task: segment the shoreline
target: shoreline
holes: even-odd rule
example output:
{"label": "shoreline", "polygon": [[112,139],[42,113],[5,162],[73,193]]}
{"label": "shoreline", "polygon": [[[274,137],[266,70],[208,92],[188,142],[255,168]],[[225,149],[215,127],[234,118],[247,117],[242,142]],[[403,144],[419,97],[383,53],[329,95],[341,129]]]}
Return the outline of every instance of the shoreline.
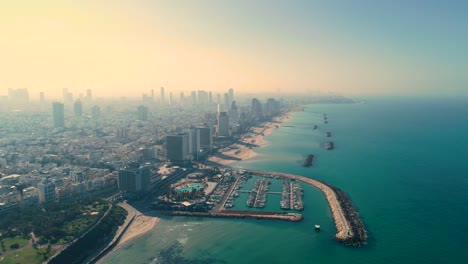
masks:
{"label": "shoreline", "polygon": [[263,137],[270,135],[277,128],[281,127],[283,122],[288,121],[290,117],[290,112],[286,112],[281,115],[276,117],[271,121],[261,123],[257,126],[251,127],[248,132],[242,135],[240,139],[241,143],[234,143],[218,151],[218,153],[208,158],[207,161],[211,163],[216,163],[225,166],[237,161],[246,160],[256,157],[258,154],[254,149],[254,148],[263,146],[267,144]]}
{"label": "shoreline", "polygon": [[113,239],[108,245],[112,248],[96,261],[94,263],[101,263],[109,256],[114,252],[127,244],[135,239],[144,235],[151,231],[156,226],[160,219],[160,218],[155,216],[151,214],[144,214],[142,213],[134,207],[127,203],[118,204],[128,212],[127,218],[125,222],[132,221],[126,226],[125,224],[120,227]]}

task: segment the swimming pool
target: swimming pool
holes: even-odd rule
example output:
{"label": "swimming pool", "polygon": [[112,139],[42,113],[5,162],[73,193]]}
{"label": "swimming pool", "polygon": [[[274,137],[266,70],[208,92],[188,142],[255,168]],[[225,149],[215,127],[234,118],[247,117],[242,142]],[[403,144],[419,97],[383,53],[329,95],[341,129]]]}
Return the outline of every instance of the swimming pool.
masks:
{"label": "swimming pool", "polygon": [[182,188],[175,190],[178,192],[190,192],[195,189],[195,190],[199,190],[203,188],[203,186],[201,184],[197,183],[193,184],[192,184],[187,187]]}

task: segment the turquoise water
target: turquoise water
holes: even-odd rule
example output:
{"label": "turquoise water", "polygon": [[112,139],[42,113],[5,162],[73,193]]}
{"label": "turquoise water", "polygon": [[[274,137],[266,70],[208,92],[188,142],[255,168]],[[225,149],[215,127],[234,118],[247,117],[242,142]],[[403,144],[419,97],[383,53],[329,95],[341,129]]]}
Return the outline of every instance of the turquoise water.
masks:
{"label": "turquoise water", "polygon": [[[258,149],[260,155],[253,160],[237,162],[233,166],[250,169],[286,172],[317,178],[341,188],[349,194],[369,231],[370,236],[369,245],[363,248],[349,248],[332,241],[335,230],[330,212],[323,194],[308,185],[303,185],[305,206],[303,222],[297,223],[252,220],[170,217],[162,219],[154,230],[113,253],[104,263],[325,263],[468,263],[465,251],[468,247],[468,121],[468,99],[434,99],[372,98],[365,104],[343,105],[311,105],[303,112],[293,113],[287,127],[277,128],[267,139],[268,145]],[[321,143],[327,139],[324,134],[331,130],[336,147],[332,152],[321,148]],[[315,154],[314,167],[306,169],[300,165],[308,154]],[[329,124],[325,126],[322,122],[322,113],[328,113]],[[313,231],[314,224],[320,224],[323,232],[317,233]],[[320,125],[318,130],[312,130],[314,124]]]}
{"label": "turquoise water", "polygon": [[182,188],[178,189],[177,188],[177,192],[191,192],[193,190],[199,190],[203,188],[204,187],[200,184],[196,183],[195,184],[191,184],[187,187]]}

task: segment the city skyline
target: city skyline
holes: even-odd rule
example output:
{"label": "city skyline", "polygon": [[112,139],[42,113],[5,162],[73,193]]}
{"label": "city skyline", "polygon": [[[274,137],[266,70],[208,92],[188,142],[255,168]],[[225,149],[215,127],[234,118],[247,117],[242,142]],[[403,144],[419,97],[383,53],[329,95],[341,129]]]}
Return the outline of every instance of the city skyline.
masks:
{"label": "city skyline", "polygon": [[25,0],[0,4],[0,30],[4,33],[0,37],[0,55],[5,63],[1,65],[0,95],[7,95],[7,88],[28,88],[33,98],[44,92],[47,97],[58,97],[64,87],[76,95],[92,89],[95,97],[126,96],[136,97],[162,86],[178,95],[181,90],[187,95],[192,90],[204,90],[223,93],[232,86],[240,93],[257,92],[303,93],[319,91],[346,94],[406,94],[463,93],[468,83],[466,73],[468,54],[467,19],[464,15],[467,5],[458,1],[401,1],[382,3],[319,1],[295,1],[289,4],[276,1],[235,2],[223,1],[137,1],[133,2],[115,1],[96,2],[92,1],[61,1],[47,0],[39,2]]}

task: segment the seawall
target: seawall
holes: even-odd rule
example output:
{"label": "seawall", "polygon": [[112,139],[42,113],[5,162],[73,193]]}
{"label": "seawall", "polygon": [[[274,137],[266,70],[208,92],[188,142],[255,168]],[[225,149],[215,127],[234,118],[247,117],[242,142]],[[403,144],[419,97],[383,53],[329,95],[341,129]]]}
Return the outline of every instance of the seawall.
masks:
{"label": "seawall", "polygon": [[173,211],[160,211],[161,215],[162,214],[177,216],[188,216],[201,217],[224,218],[239,218],[254,219],[277,220],[281,220],[285,221],[298,222],[302,220],[302,215],[293,213],[283,213],[267,212],[245,211],[224,210],[216,213],[202,212]]}
{"label": "seawall", "polygon": [[284,173],[270,172],[254,171],[253,173],[260,175],[271,175],[286,179],[292,179],[312,185],[322,191],[325,195],[330,207],[334,220],[337,233],[335,236],[335,240],[343,244],[351,246],[361,246],[367,244],[367,232],[364,225],[361,220],[348,196],[344,192],[337,188],[317,180],[302,176]]}

